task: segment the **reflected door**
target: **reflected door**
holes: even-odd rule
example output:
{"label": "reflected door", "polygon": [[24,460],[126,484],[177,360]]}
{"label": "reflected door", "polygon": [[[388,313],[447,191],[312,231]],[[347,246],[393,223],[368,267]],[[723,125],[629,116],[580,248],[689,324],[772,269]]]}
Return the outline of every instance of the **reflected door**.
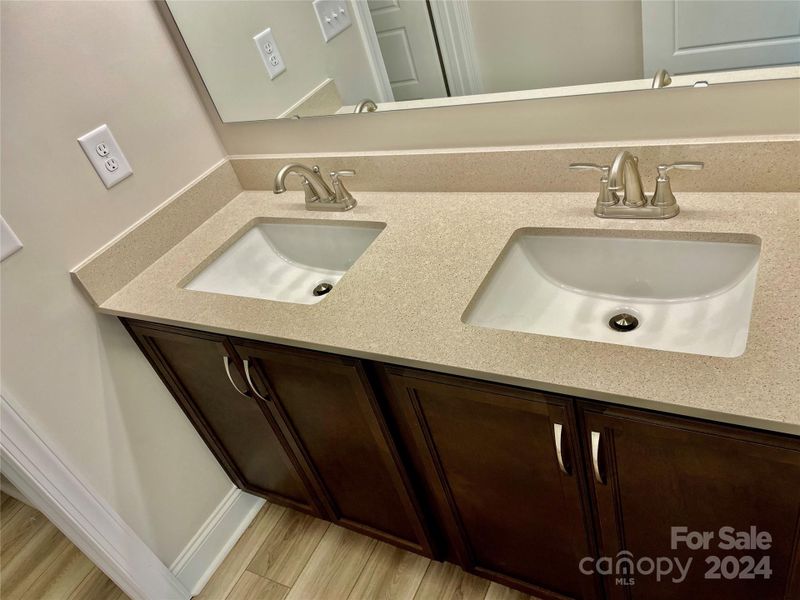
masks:
{"label": "reflected door", "polygon": [[368,5],[395,100],[398,101],[445,97],[449,95],[446,86],[427,3],[417,0],[368,0]]}
{"label": "reflected door", "polygon": [[681,0],[643,0],[642,5],[642,24],[645,77],[651,77],[657,69],[664,68],[675,74],[758,67],[800,62],[800,0],[695,0],[690,2]]}

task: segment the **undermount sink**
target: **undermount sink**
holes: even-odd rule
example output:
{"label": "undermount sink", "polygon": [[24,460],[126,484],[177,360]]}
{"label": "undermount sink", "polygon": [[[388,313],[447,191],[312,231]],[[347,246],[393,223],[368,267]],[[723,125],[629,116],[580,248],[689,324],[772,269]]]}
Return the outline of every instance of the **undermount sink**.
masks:
{"label": "undermount sink", "polygon": [[185,285],[184,289],[304,304],[312,304],[321,301],[384,229],[385,224],[370,222],[300,222],[288,220],[276,220],[256,223],[230,244],[225,251],[206,266]]}
{"label": "undermount sink", "polygon": [[465,323],[484,327],[720,357],[737,357],[745,351],[760,250],[760,239],[750,235],[737,236],[734,241],[724,241],[629,237],[567,230],[523,229],[514,234],[469,305],[462,318]]}

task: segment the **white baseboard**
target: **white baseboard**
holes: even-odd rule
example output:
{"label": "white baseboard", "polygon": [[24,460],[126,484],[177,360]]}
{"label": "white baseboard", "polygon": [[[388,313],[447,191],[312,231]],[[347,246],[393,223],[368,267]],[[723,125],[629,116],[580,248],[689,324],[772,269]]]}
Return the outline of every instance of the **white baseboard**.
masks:
{"label": "white baseboard", "polygon": [[265,502],[262,498],[246,493],[234,486],[224,498],[180,554],[170,566],[170,570],[193,595],[199,594],[210,578],[252,521]]}
{"label": "white baseboard", "polygon": [[20,406],[0,396],[0,458],[4,475],[65,535],[126,594],[135,600],[187,600],[190,596],[189,589],[178,580],[139,537],[105,501],[79,479],[51,446],[32,427]]}
{"label": "white baseboard", "polygon": [[31,500],[25,497],[23,493],[0,472],[0,491],[26,505],[33,507]]}
{"label": "white baseboard", "polygon": [[15,487],[130,597],[137,600],[184,600],[199,593],[264,504],[263,499],[244,492],[234,485],[174,562],[168,569],[109,505],[82,482],[59,457],[57,453],[33,430],[20,407],[0,396],[2,428],[0,432],[0,457],[3,473]]}

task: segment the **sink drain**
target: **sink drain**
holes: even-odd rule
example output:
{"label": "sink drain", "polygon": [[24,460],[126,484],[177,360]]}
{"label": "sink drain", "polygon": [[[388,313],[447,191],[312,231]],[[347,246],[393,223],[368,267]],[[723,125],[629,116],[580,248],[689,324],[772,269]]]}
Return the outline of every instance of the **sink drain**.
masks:
{"label": "sink drain", "polygon": [[326,282],[322,282],[317,285],[313,288],[312,293],[315,296],[321,296],[325,295],[330,292],[333,288],[333,284]]}
{"label": "sink drain", "polygon": [[608,323],[611,328],[616,331],[623,332],[631,331],[637,328],[639,324],[638,318],[631,314],[625,312],[616,314],[609,319]]}

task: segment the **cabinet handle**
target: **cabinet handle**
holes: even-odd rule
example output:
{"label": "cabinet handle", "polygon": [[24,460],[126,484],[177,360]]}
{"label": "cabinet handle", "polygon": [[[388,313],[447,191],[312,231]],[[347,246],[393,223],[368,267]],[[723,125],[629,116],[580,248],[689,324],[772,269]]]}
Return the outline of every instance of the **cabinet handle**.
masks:
{"label": "cabinet handle", "polygon": [[600,484],[605,484],[602,476],[600,470],[599,458],[601,437],[601,433],[596,431],[591,431],[591,442],[592,464],[595,481]]}
{"label": "cabinet handle", "polygon": [[230,363],[229,358],[226,354],[225,356],[223,356],[224,367],[228,378],[231,384],[238,393],[244,396],[249,397],[247,393],[240,390],[234,381],[231,374],[230,369]]}
{"label": "cabinet handle", "polygon": [[570,475],[566,467],[563,459],[562,450],[563,428],[562,424],[558,423],[553,424],[555,446],[557,459],[560,471],[566,475]]}
{"label": "cabinet handle", "polygon": [[247,382],[254,393],[258,398],[265,402],[270,402],[269,398],[261,395],[254,384],[250,375],[249,362],[246,358],[243,362]]}

